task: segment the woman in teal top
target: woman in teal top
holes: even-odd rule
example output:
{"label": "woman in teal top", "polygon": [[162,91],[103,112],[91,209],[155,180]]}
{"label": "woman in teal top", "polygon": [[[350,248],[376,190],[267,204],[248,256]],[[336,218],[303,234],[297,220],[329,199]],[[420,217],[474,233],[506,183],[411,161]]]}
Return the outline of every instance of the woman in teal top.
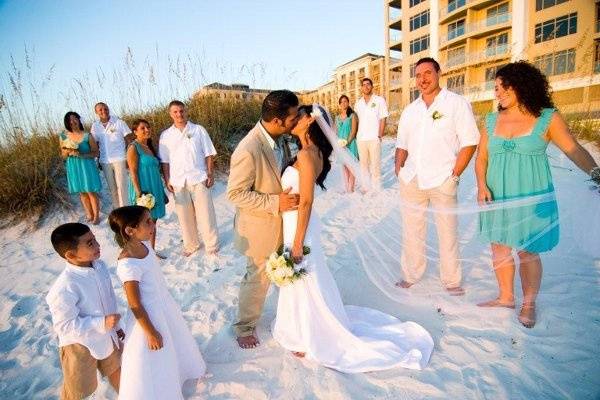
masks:
{"label": "woman in teal top", "polygon": [[88,221],[94,224],[99,224],[99,211],[100,209],[98,193],[102,188],[98,169],[95,160],[98,155],[98,148],[96,142],[89,133],[83,131],[83,126],[81,122],[81,117],[75,112],[70,111],[65,114],[64,121],[65,131],[60,134],[59,141],[61,155],[65,160],[65,166],[67,175],[68,189],[71,194],[78,193]]}
{"label": "woman in teal top", "polygon": [[[358,125],[356,114],[353,111],[349,104],[349,99],[346,95],[342,95],[339,99],[338,103],[340,108],[340,112],[335,121],[337,129],[337,134],[339,139],[346,142],[345,145],[349,152],[358,160],[358,153],[356,141],[356,136]],[[348,167],[343,166],[345,187],[347,192],[354,192],[355,178],[351,171]]]}
{"label": "woman in teal top", "polygon": [[[129,146],[127,152],[127,162],[130,174],[129,187],[129,200],[130,204],[135,205],[138,198],[143,194],[152,194],[155,199],[155,205],[150,211],[151,216],[156,224],[157,219],[164,217],[165,213],[165,196],[163,183],[160,171],[159,161],[151,140],[151,131],[149,123],[145,120],[139,119],[132,124],[132,131],[135,135],[135,139]],[[151,241],[152,247],[155,248],[156,232],[155,228]]]}
{"label": "woman in teal top", "polygon": [[[564,120],[555,110],[550,96],[547,78],[536,68],[523,60],[501,67],[496,73],[495,90],[499,111],[486,116],[485,132],[481,136],[476,163],[476,172],[478,188],[478,201],[482,204],[494,201],[507,201],[507,207],[482,212],[480,216],[480,232],[482,237],[491,243],[492,261],[499,287],[499,294],[496,299],[477,304],[483,307],[515,307],[514,294],[515,261],[511,253],[515,250],[519,259],[523,296],[523,302],[518,319],[526,328],[532,328],[536,323],[535,302],[541,284],[542,266],[539,253],[550,250],[557,245],[559,238],[558,210],[555,198],[551,172],[546,153],[547,144],[551,141],[573,161],[582,170],[591,174],[597,166],[588,152],[572,137]],[[511,200],[529,198],[535,203],[519,206],[510,205]]]}

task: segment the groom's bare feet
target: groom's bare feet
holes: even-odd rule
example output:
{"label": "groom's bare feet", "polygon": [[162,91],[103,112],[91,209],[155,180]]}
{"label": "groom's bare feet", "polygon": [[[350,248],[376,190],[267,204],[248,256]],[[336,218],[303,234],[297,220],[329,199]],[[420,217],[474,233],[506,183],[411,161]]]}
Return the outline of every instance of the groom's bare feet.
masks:
{"label": "groom's bare feet", "polygon": [[237,338],[238,345],[243,349],[247,349],[256,348],[260,343],[259,339],[257,337],[253,331],[252,334],[248,336],[238,337]]}
{"label": "groom's bare feet", "polygon": [[401,281],[396,283],[395,286],[398,287],[406,289],[410,288],[413,284],[414,283],[410,283],[404,280]]}
{"label": "groom's bare feet", "polygon": [[303,358],[305,357],[305,353],[303,352],[292,352],[293,355],[299,358]]}

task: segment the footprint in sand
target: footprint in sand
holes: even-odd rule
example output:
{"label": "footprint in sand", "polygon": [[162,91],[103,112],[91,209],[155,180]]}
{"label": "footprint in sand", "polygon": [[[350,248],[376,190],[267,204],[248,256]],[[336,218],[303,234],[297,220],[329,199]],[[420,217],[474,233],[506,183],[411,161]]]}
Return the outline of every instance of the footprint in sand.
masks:
{"label": "footprint in sand", "polygon": [[17,302],[14,306],[11,311],[11,317],[20,317],[28,315],[32,313],[36,305],[37,305],[38,299],[32,296],[28,296],[20,299]]}

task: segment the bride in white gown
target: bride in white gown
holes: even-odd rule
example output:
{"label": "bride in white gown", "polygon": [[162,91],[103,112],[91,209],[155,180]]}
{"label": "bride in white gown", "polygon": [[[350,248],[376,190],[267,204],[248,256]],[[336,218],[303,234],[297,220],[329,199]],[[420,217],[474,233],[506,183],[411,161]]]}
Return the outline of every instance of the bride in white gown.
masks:
{"label": "bride in white gown", "polygon": [[[292,256],[299,262],[302,258],[302,245],[309,246],[310,252],[302,261],[309,273],[292,284],[280,288],[276,318],[272,328],[274,338],[284,347],[300,357],[304,356],[325,366],[347,373],[355,373],[388,369],[398,367],[421,369],[427,365],[433,348],[433,341],[429,333],[421,326],[413,322],[402,322],[394,317],[369,308],[343,305],[338,288],[327,266],[320,239],[321,226],[319,217],[312,209],[315,184],[323,187],[324,180],[331,167],[329,160],[332,150],[332,146],[317,123],[311,122],[308,132],[292,131],[301,141],[301,149],[294,164],[286,168],[282,176],[282,186],[301,196],[298,211],[290,211],[283,214],[284,246],[291,249]],[[300,109],[301,118],[310,118],[311,107],[303,105]]]}

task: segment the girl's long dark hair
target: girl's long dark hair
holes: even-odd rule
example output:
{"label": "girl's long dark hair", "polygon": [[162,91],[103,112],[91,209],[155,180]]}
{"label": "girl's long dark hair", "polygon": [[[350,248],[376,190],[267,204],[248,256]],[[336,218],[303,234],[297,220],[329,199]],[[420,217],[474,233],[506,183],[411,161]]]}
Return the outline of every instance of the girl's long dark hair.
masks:
{"label": "girl's long dark hair", "polygon": [[[150,124],[147,120],[139,118],[141,119],[136,119],[133,123],[131,127],[132,132],[135,133],[140,124],[146,124],[149,128]],[[154,157],[158,158],[158,155],[155,149],[152,138],[147,139],[147,145],[151,152],[153,153]]]}
{"label": "girl's long dark hair", "polygon": [[108,221],[111,229],[115,234],[115,240],[122,249],[130,238],[124,230],[128,227],[137,227],[141,221],[144,215],[148,210],[147,208],[140,206],[134,205],[132,206],[126,206],[115,209],[110,213]]}
{"label": "girl's long dark hair", "polygon": [[[511,87],[515,92],[519,103],[531,114],[537,117],[540,116],[542,109],[547,108],[556,108],[551,97],[549,83],[546,76],[537,68],[533,65],[523,60],[506,64],[496,72],[496,78],[500,79],[504,88]],[[498,105],[499,111],[503,109]]]}
{"label": "girl's long dark hair", "polygon": [[[348,107],[346,111],[346,118],[351,117],[354,112],[350,105]],[[349,105],[351,103],[347,95],[341,95],[338,101],[338,106],[344,98],[348,101]]]}
{"label": "girl's long dark hair", "polygon": [[[330,159],[333,149],[331,144],[317,123],[313,122],[309,127],[308,132],[309,139],[319,148],[323,158],[323,168],[316,180],[316,182],[324,191],[326,188],[324,182],[331,168],[331,163]],[[304,113],[308,115],[312,112],[312,106],[304,105],[299,107],[299,113]],[[319,106],[321,112],[327,123],[331,126],[331,122],[328,117],[326,112],[323,108]],[[299,146],[301,149],[301,144]]]}

